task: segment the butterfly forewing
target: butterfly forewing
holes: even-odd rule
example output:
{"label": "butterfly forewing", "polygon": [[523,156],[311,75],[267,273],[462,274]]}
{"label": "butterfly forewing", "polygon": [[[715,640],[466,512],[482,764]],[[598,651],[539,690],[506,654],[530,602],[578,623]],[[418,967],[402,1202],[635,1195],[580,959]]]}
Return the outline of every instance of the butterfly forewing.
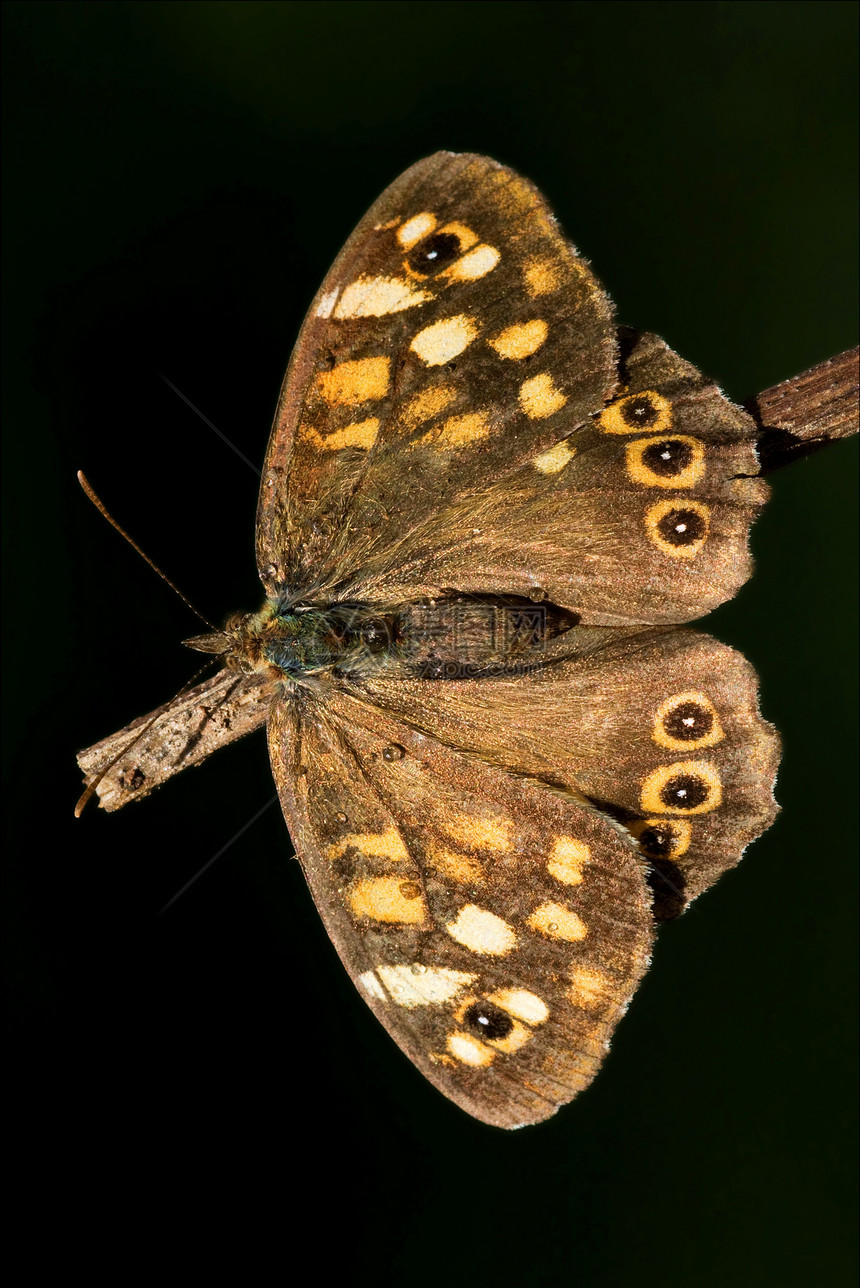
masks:
{"label": "butterfly forewing", "polygon": [[652,922],[644,865],[611,822],[591,810],[460,753],[341,693],[320,706],[315,699],[278,703],[269,722],[270,755],[284,811],[319,911],[350,975],[400,1047],[436,1086],[471,1114],[492,1125],[514,1127],[544,1119],[589,1083],[604,1057],[608,1039],[647,965]]}
{"label": "butterfly forewing", "polygon": [[615,334],[609,301],[584,262],[564,239],[535,187],[488,158],[440,153],[417,164],[389,187],[356,229],[312,304],[287,374],[266,459],[258,518],[258,562],[266,588],[272,595],[298,586],[341,598],[353,596],[370,564],[398,562],[401,539],[433,525],[438,513],[548,447],[591,415],[614,391],[617,371]]}

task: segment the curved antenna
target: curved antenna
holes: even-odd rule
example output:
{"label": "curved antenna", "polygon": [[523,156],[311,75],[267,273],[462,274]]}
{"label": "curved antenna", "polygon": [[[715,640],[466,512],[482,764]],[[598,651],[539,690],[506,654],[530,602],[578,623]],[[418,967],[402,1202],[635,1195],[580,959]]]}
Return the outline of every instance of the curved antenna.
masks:
{"label": "curved antenna", "polygon": [[82,471],[78,470],[77,478],[86,495],[103,516],[120,534],[132,547],[138,554],[178,596],[198,618],[214,631],[219,629],[195,607],[175,584],[154,562],[141,548],[111,515],[92,488]]}

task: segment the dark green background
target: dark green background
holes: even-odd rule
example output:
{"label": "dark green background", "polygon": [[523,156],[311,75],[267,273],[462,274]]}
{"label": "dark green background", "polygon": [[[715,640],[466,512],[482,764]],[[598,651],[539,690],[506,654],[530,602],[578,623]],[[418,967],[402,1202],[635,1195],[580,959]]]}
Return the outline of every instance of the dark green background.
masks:
{"label": "dark green background", "polygon": [[[595,1086],[548,1124],[509,1135],[473,1123],[422,1082],[358,1001],[318,923],[275,807],[256,821],[165,916],[157,909],[273,796],[262,736],[232,748],[125,814],[71,820],[78,784],[72,753],[172,695],[195,664],[176,644],[196,621],[95,514],[73,481],[82,466],[117,516],[209,616],[258,606],[252,546],[256,477],[158,377],[161,371],[252,460],[260,463],[282,371],[305,308],[342,241],[384,184],[437,147],[486,152],[535,179],[616,300],[621,321],[655,330],[741,399],[856,342],[856,4],[761,3],[377,3],[5,4],[5,414],[7,943],[16,1088],[6,1107],[24,1145],[13,1186],[40,1233],[28,1243],[34,1268],[46,1245],[97,1279],[110,1266],[114,1283],[154,1256],[155,1273],[203,1274],[212,1257],[239,1283],[278,1277],[419,1285],[524,1284],[680,1288],[839,1285],[854,1281],[854,659],[855,439],[775,476],[772,504],[753,534],[757,576],[707,626],[751,657],[762,676],[763,708],[785,737],[780,820],[731,875],[660,936],[654,963]],[[120,1237],[120,1261],[107,1262],[106,1231]]]}

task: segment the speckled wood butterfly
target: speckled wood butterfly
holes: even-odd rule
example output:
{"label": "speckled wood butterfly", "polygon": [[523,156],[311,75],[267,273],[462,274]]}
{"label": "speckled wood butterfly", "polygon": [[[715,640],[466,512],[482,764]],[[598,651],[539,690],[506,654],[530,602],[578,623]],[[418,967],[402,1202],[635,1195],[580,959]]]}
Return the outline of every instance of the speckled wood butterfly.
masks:
{"label": "speckled wood butterfly", "polygon": [[262,610],[188,643],[225,663],[216,676],[78,757],[103,806],[113,810],[265,722],[281,806],[317,906],[345,966],[370,1007],[421,1072],[464,1110],[490,1124],[511,1128],[545,1119],[590,1082],[648,964],[655,921],[674,916],[717,878],[772,821],[779,739],[758,712],[755,673],[738,652],[682,626],[733,596],[750,573],[747,531],[767,498],[758,447],[788,455],[813,433],[773,418],[770,433],[655,336],[623,331],[589,266],[563,238],[538,191],[511,171],[481,156],[440,153],[415,165],[386,190],[352,235],[314,299],[285,379],[265,462],[257,519],[257,561],[266,596]]}

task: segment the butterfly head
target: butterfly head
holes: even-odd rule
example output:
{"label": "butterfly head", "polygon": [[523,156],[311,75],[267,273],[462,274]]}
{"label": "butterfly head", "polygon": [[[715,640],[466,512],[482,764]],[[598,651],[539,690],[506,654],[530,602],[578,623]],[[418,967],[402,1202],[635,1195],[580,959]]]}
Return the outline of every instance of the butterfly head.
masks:
{"label": "butterfly head", "polygon": [[[251,674],[272,669],[267,646],[284,633],[284,625],[270,603],[257,613],[234,613],[228,617],[222,630],[190,638],[183,641],[185,645],[197,651],[220,656],[226,669],[246,674]],[[280,677],[272,675],[273,679]]]}

